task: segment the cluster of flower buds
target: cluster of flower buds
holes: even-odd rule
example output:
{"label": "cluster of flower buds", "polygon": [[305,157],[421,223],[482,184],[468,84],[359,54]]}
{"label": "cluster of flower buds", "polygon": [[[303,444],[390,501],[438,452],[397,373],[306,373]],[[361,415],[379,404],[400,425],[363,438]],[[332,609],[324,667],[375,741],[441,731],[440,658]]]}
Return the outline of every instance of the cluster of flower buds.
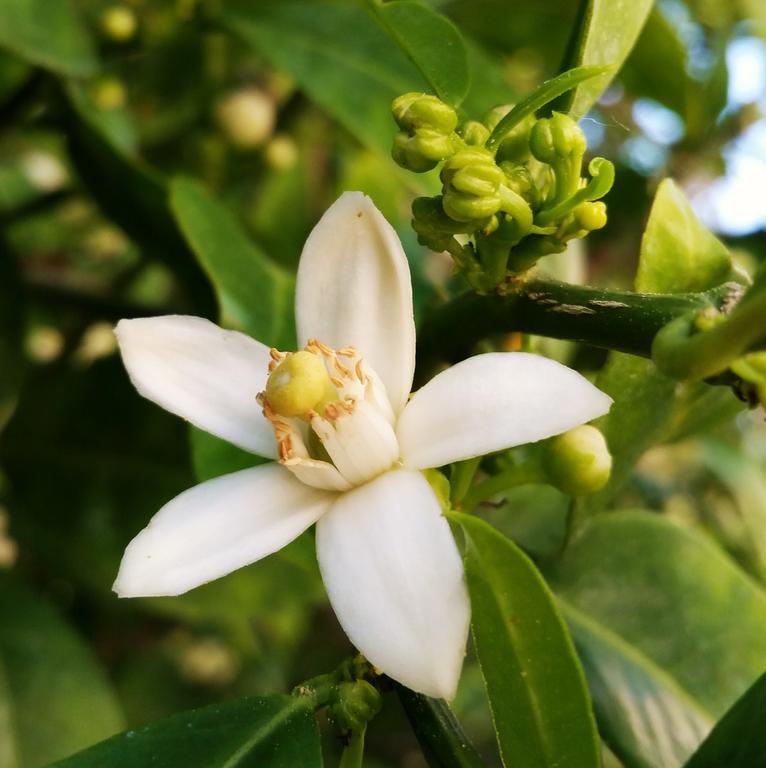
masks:
{"label": "cluster of flower buds", "polygon": [[555,112],[548,118],[536,119],[534,114],[515,113],[509,106],[495,108],[482,121],[468,120],[460,123],[456,110],[434,96],[408,92],[393,101],[393,115],[401,130],[396,136],[392,154],[396,163],[413,172],[430,171],[441,162],[442,195],[413,201],[413,226],[422,244],[436,251],[449,251],[457,266],[477,291],[485,292],[500,289],[508,275],[526,271],[543,256],[564,251],[569,240],[582,237],[606,224],[606,205],[599,200],[609,191],[615,178],[613,164],[602,158],[593,158],[588,165],[588,179],[582,178],[582,165],[587,146],[585,136],[575,121],[567,115]]}

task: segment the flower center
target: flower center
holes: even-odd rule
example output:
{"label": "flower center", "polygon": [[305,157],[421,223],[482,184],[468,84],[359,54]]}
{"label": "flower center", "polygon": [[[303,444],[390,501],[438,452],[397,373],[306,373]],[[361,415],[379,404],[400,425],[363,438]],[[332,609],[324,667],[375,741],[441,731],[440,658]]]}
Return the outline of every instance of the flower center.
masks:
{"label": "flower center", "polygon": [[387,470],[398,460],[399,449],[393,427],[394,417],[385,389],[374,371],[366,368],[360,355],[351,346],[335,350],[316,340],[310,340],[304,350],[288,353],[272,349],[266,390],[257,396],[265,416],[271,423],[278,444],[280,462],[305,482],[316,487],[344,490],[366,482]]}

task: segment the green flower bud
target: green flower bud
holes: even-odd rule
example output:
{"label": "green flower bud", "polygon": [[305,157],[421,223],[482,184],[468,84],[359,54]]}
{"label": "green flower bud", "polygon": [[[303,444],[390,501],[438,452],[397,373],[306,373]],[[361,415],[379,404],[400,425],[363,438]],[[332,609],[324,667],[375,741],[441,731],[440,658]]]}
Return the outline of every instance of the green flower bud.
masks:
{"label": "green flower bud", "polygon": [[125,42],[131,39],[134,35],[137,29],[137,19],[132,9],[126,6],[118,5],[113,5],[106,9],[102,15],[100,21],[101,28],[106,37],[117,42]]}
{"label": "green flower bud", "polygon": [[337,698],[328,709],[328,716],[336,729],[342,732],[356,731],[363,727],[377,714],[381,707],[381,696],[375,687],[365,680],[356,680],[352,682],[343,682],[337,685]]}
{"label": "green flower bud", "polygon": [[474,146],[457,152],[445,162],[441,172],[441,178],[444,185],[443,204],[444,210],[453,220],[467,222],[489,218],[501,209],[500,185],[505,181],[505,175],[495,163],[492,154],[488,151]]}
{"label": "green flower bud", "polygon": [[588,425],[582,425],[553,438],[545,444],[542,459],[543,467],[549,481],[562,492],[575,496],[591,494],[603,488],[609,480],[612,464],[612,458],[603,434],[595,427]]}
{"label": "green flower bud", "polygon": [[489,137],[490,132],[481,122],[470,120],[463,124],[460,130],[460,134],[466,144],[470,146],[483,146]]}
{"label": "green flower bud", "polygon": [[508,162],[501,162],[500,167],[506,176],[505,185],[510,189],[525,199],[533,207],[537,207],[541,199],[541,194],[529,169],[526,165],[518,165]]}
{"label": "green flower bud", "polygon": [[429,159],[418,153],[413,147],[411,141],[413,138],[404,132],[398,132],[394,139],[394,144],[392,148],[392,157],[399,166],[416,173],[426,172],[434,168],[438,164],[438,160],[434,159]]}
{"label": "green flower bud", "polygon": [[554,112],[551,118],[537,120],[531,130],[529,143],[532,153],[537,159],[550,165],[557,165],[561,160],[584,155],[587,145],[585,135],[574,120],[565,114]]}
{"label": "green flower bud", "polygon": [[454,150],[454,144],[451,136],[440,133],[432,129],[427,128],[423,128],[415,131],[414,135],[410,138],[410,146],[414,152],[429,160],[435,161],[439,161],[451,155]]}
{"label": "green flower bud", "polygon": [[407,93],[395,99],[392,105],[392,110],[395,121],[403,130],[412,131],[422,128],[430,128],[438,132],[448,134],[454,131],[458,123],[458,117],[454,109],[434,96],[420,93]]}
{"label": "green flower bud", "polygon": [[578,228],[589,232],[603,228],[607,222],[607,212],[605,203],[601,202],[584,202],[577,206],[573,211],[576,224]]}

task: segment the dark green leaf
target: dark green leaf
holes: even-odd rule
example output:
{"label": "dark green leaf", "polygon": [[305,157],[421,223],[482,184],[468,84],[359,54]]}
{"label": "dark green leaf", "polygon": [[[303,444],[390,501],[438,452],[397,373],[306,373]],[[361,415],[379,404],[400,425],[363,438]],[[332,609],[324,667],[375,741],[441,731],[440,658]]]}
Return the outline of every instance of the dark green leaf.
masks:
{"label": "dark green leaf", "polygon": [[197,182],[189,179],[178,178],[172,182],[171,191],[172,208],[181,229],[215,287],[221,310],[221,320],[226,325],[240,328],[269,346],[294,347],[293,305],[294,281],[291,275],[269,260],[244,233],[236,219]]}
{"label": "dark green leaf", "polygon": [[719,285],[730,277],[732,262],[727,248],[700,222],[682,191],[669,177],[659,185],[642,240],[638,270],[636,278],[636,290],[648,293],[677,293],[702,291]]}
{"label": "dark green leaf", "polygon": [[764,727],[764,714],[766,710],[766,674],[763,674],[753,685],[732,707],[717,724],[706,740],[685,766],[687,768],[764,768],[766,764],[766,731]]}
{"label": "dark green leaf", "polygon": [[230,0],[224,5],[222,17],[224,24],[279,68],[289,73],[310,97],[369,147],[389,153],[395,128],[389,110],[394,97],[409,91],[428,91],[428,84],[407,57],[373,21],[361,5],[327,0],[289,0],[273,3],[253,3],[248,0]]}
{"label": "dark green leaf", "polygon": [[712,727],[713,719],[669,674],[628,643],[605,627],[561,600],[562,612],[568,622],[586,673],[601,734],[627,768],[677,768],[696,748]]}
{"label": "dark green leaf", "polygon": [[568,548],[551,577],[561,597],[623,639],[672,676],[675,681],[713,715],[720,716],[751,684],[763,670],[766,653],[766,595],[716,545],[696,532],[659,516],[642,512],[621,512],[592,519]]}
{"label": "dark green leaf", "polygon": [[180,714],[166,720],[121,734],[56,764],[55,768],[134,768],[141,766],[161,768],[247,768],[321,768],[322,764],[318,730],[312,710],[304,700],[286,696],[272,696],[235,700]]}
{"label": "dark green leaf", "polygon": [[[7,699],[3,699],[0,679],[0,735],[5,721],[12,729],[11,746],[15,741],[18,763],[26,768],[36,768],[111,735],[122,727],[122,717],[103,671],[77,636],[52,610],[5,574],[0,575],[0,662],[5,673]],[[3,768],[14,765],[12,753],[9,763],[0,763]],[[0,759],[5,748],[0,743]]]}
{"label": "dark green leaf", "polygon": [[193,468],[197,480],[201,482],[212,478],[258,465],[265,462],[266,460],[190,425],[189,430]]}
{"label": "dark green leaf", "polygon": [[454,512],[449,518],[461,525],[466,535],[466,578],[471,599],[473,636],[486,686],[504,765],[515,768],[595,768],[600,765],[598,740],[584,677],[570,637],[547,585],[527,556],[511,542],[482,520]]}
{"label": "dark green leaf", "polygon": [[97,64],[93,47],[84,27],[74,10],[72,3],[68,0],[3,0],[0,4],[0,45],[30,62],[64,75],[75,76],[84,76],[94,73]]}
{"label": "dark green leaf", "polygon": [[455,106],[462,102],[468,91],[470,80],[466,47],[458,30],[451,22],[426,6],[411,0],[402,0],[391,3],[380,3],[376,0],[368,0],[367,5],[381,25],[417,68],[436,94],[443,100]]}
{"label": "dark green leaf", "polygon": [[625,60],[633,47],[652,7],[654,0],[587,0],[580,21],[577,42],[569,66],[598,65],[612,65],[610,71],[580,84],[564,101],[565,109],[577,119],[585,115],[606,88]]}

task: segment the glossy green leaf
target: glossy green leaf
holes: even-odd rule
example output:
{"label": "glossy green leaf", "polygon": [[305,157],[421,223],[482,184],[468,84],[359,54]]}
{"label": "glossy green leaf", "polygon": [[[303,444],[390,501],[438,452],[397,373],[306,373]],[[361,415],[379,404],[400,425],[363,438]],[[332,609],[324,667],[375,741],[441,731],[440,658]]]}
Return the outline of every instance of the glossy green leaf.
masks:
{"label": "glossy green leaf", "polygon": [[534,113],[558,97],[571,91],[581,84],[602,77],[612,69],[608,66],[582,66],[571,69],[546,82],[514,106],[512,110],[499,121],[486,145],[490,148],[497,146],[505,135],[528,116]]}
{"label": "glossy green leaf", "polygon": [[462,37],[452,22],[426,6],[412,0],[400,0],[396,2],[381,3],[376,0],[368,0],[367,6],[384,29],[418,69],[435,94],[445,101],[455,106],[459,105],[466,96],[470,83],[467,53]]}
{"label": "glossy green leaf", "polygon": [[312,710],[305,700],[287,696],[263,697],[239,699],[180,714],[166,720],[120,734],[87,750],[55,764],[52,768],[133,768],[140,766],[154,766],[158,768],[269,768],[321,768],[322,763],[318,730]]}
{"label": "glossy green leaf", "polygon": [[662,181],[657,190],[645,231],[642,239],[639,264],[636,279],[636,290],[648,293],[674,293],[702,291],[720,284],[730,277],[732,262],[727,248],[700,222],[682,191],[670,178]]}
{"label": "glossy green leaf", "polygon": [[197,480],[201,482],[225,474],[248,468],[263,463],[267,460],[245,451],[221,439],[190,425],[189,432],[192,459],[192,463]]}
{"label": "glossy green leaf", "polygon": [[715,717],[721,715],[761,674],[766,656],[766,594],[713,543],[695,531],[654,514],[642,512],[621,512],[592,519],[568,548],[551,577],[557,592],[568,602],[621,637],[673,677],[675,681]]}
{"label": "glossy green leaf", "polygon": [[328,0],[285,0],[274,3],[254,3],[249,0],[228,0],[221,11],[224,24],[277,67],[290,74],[311,98],[370,148],[389,153],[395,129],[389,109],[394,98],[407,91],[428,91],[428,84],[405,54],[371,18],[362,5]]}
{"label": "glossy green leaf", "polygon": [[527,556],[514,544],[481,519],[454,512],[448,517],[461,525],[466,535],[465,568],[472,609],[472,626],[474,641],[485,682],[503,763],[510,768],[595,768],[600,765],[598,739],[584,677],[570,637],[547,585]]}
{"label": "glossy green leaf", "polygon": [[587,677],[601,734],[627,768],[677,768],[698,746],[713,726],[713,717],[696,701],[664,670],[620,637],[561,599],[562,612],[568,622]]}
{"label": "glossy green leaf", "polygon": [[97,65],[94,49],[81,20],[75,12],[74,4],[68,0],[3,0],[0,4],[0,46],[33,63],[60,74],[72,76],[85,76],[93,73]]}
{"label": "glossy green leaf", "polygon": [[4,726],[12,735],[8,746],[0,745],[0,767],[9,768],[15,763],[26,768],[36,768],[109,736],[123,727],[119,708],[103,671],[79,638],[51,609],[6,574],[0,574],[0,664],[5,674],[5,686],[0,682],[0,736]]}
{"label": "glossy green leaf", "polygon": [[609,64],[613,67],[610,71],[581,84],[563,100],[562,106],[578,119],[586,114],[617,73],[633,47],[639,35],[653,4],[653,0],[588,0],[581,15],[578,37],[569,66],[596,65]]}
{"label": "glossy green leaf", "polygon": [[753,685],[731,708],[716,725],[712,732],[684,768],[764,768],[766,764],[766,731],[764,727],[764,714],[766,710],[766,674],[763,674]]}
{"label": "glossy green leaf", "polygon": [[247,236],[232,214],[212,197],[199,183],[190,179],[177,178],[171,184],[171,203],[177,222],[214,286],[218,297],[223,324],[241,329],[269,346],[294,347],[294,327],[293,314],[294,278],[268,259]]}

